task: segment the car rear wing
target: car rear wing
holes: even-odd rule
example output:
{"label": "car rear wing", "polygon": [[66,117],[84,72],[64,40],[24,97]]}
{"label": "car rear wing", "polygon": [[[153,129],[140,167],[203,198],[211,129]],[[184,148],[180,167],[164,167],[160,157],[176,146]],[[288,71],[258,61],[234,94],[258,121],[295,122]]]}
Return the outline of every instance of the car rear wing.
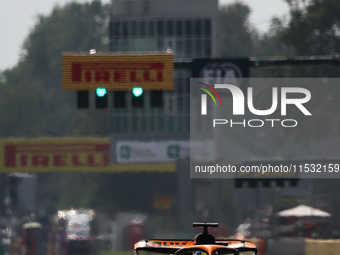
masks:
{"label": "car rear wing", "polygon": [[169,254],[173,254],[178,250],[182,248],[192,246],[194,245],[194,241],[189,239],[154,239],[150,240],[142,240],[138,242],[134,245],[134,250],[136,255],[138,255],[138,251],[141,250],[160,253]]}
{"label": "car rear wing", "polygon": [[[194,246],[195,244],[194,240],[188,239],[153,239],[149,240],[145,239],[138,242],[134,245],[135,254],[138,255],[138,251],[141,250],[166,254],[173,254],[180,249]],[[252,251],[257,255],[257,250],[256,245],[251,242],[243,240],[233,239],[217,239],[215,245],[219,245],[226,246],[229,248],[236,249],[241,252],[244,251]]]}

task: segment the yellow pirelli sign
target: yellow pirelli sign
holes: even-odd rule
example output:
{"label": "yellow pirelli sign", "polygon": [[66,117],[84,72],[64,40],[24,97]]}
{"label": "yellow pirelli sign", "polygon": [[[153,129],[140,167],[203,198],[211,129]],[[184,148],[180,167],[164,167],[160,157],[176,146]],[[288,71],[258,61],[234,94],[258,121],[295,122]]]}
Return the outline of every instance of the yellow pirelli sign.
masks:
{"label": "yellow pirelli sign", "polygon": [[72,171],[95,172],[173,172],[177,171],[175,162],[167,163],[142,163],[120,164],[110,162],[110,143],[109,138],[38,138],[36,139],[0,139],[0,173],[13,173],[17,172],[28,173],[51,172],[68,172]]}
{"label": "yellow pirelli sign", "polygon": [[174,61],[173,54],[95,54],[62,54],[62,90],[94,90],[100,87],[109,90],[125,91],[130,90],[135,87],[141,87],[145,90],[173,90]]}

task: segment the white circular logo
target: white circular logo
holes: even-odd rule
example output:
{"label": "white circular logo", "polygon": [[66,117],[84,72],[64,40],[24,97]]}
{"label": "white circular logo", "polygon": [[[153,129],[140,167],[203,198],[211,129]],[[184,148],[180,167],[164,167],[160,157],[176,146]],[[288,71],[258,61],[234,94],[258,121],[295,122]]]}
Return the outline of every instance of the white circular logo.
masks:
{"label": "white circular logo", "polygon": [[214,81],[215,83],[224,84],[229,84],[234,85],[239,87],[241,85],[242,77],[242,73],[239,67],[236,65],[232,63],[228,62],[220,63],[215,62],[207,64],[203,67],[199,75],[200,78],[211,79],[215,79]]}

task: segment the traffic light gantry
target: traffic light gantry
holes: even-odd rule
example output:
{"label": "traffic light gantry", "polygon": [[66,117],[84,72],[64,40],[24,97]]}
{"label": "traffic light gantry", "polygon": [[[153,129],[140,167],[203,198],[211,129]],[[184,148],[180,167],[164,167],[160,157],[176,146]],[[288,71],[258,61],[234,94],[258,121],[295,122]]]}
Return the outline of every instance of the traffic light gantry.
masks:
{"label": "traffic light gantry", "polygon": [[[95,89],[95,107],[98,109],[105,109],[108,107],[110,98],[112,98],[114,108],[124,108],[127,106],[126,101],[127,93],[132,93],[132,107],[137,108],[144,108],[145,99],[145,92],[149,92],[150,107],[163,107],[163,90],[173,90],[173,77],[174,65],[172,53],[129,53],[119,54],[115,53],[107,54],[97,54],[91,53],[63,54],[62,58],[63,62],[63,82],[62,86],[63,90],[77,90],[77,105],[78,109],[89,109],[90,93],[88,92]],[[113,94],[113,97],[108,96],[111,90]]]}
{"label": "traffic light gantry", "polygon": [[[95,95],[95,107],[98,109],[106,109],[108,106],[109,99],[107,90],[102,88],[97,88]],[[131,91],[132,95],[132,108],[143,108],[145,103],[144,96],[145,94],[142,88],[135,88]],[[127,91],[113,91],[113,108],[124,108],[127,106],[126,101]],[[163,105],[163,90],[151,90],[150,93],[150,107],[155,108],[161,108]],[[89,109],[89,91],[77,91],[77,105],[78,109]]]}

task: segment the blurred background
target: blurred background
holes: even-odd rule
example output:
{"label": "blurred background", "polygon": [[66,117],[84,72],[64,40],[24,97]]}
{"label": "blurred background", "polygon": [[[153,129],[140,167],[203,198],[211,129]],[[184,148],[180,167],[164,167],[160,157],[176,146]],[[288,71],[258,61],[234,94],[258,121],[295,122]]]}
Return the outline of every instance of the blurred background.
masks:
{"label": "blurred background", "polygon": [[[268,31],[259,32],[249,20],[251,9],[245,2],[237,1],[219,6],[216,0],[144,0],[136,1],[112,0],[112,4],[91,0],[84,3],[72,2],[54,7],[49,14],[39,15],[33,28],[29,31],[22,45],[22,53],[16,65],[0,73],[0,218],[0,254],[47,254],[51,255],[72,254],[130,254],[134,243],[143,238],[192,238],[197,232],[192,227],[192,222],[205,220],[220,223],[214,234],[219,237],[255,238],[266,241],[265,254],[279,254],[280,247],[287,246],[286,238],[294,238],[293,248],[288,254],[315,254],[331,247],[323,239],[339,239],[340,223],[339,179],[302,179],[290,186],[281,184],[268,187],[257,185],[240,186],[231,179],[205,180],[190,179],[189,168],[190,112],[190,94],[191,60],[198,58],[246,58],[250,60],[248,77],[292,78],[303,77],[338,77],[339,69],[337,62],[340,50],[339,2],[329,0],[284,0],[290,14],[264,21],[270,23]],[[134,52],[173,51],[175,60],[174,91],[163,91],[151,108],[152,94],[146,90],[140,98],[129,91],[107,94],[107,105],[98,110],[95,91],[90,91],[89,108],[78,110],[76,92],[62,91],[62,64],[61,57],[63,52],[89,52],[90,48],[100,52]],[[326,121],[316,123],[307,131],[314,132],[315,142],[332,141],[318,144],[331,149],[331,156],[339,158],[338,134],[339,118],[336,98],[330,98],[334,111],[324,115],[321,108],[319,113]],[[296,56],[307,56],[297,63],[275,64],[276,59],[290,60]],[[156,142],[167,152],[161,156],[158,148],[148,145],[140,150],[141,143]],[[299,143],[306,145],[309,141],[303,132],[292,136]],[[336,254],[338,242],[334,241],[328,254]],[[335,88],[325,92],[325,97],[335,95]],[[329,122],[333,128],[332,137],[328,132]],[[138,158],[142,152],[145,157],[142,163]],[[281,215],[277,213],[296,208]]]}

